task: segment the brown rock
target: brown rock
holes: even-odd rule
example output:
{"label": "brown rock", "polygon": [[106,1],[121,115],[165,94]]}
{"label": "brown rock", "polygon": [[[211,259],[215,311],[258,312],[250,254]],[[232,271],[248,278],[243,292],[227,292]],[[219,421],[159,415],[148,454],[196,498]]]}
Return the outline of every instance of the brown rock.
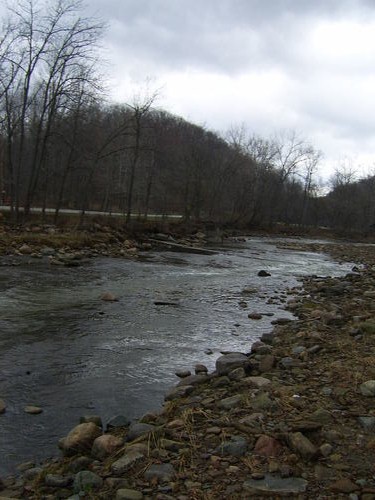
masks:
{"label": "brown rock", "polygon": [[272,437],[265,435],[261,435],[258,439],[255,445],[254,453],[261,456],[270,457],[275,457],[280,454],[282,449],[282,445],[277,440]]}
{"label": "brown rock", "polygon": [[5,404],[4,400],[0,399],[0,414],[6,413],[5,412],[6,408],[6,404]]}
{"label": "brown rock", "polygon": [[107,457],[111,455],[116,451],[123,446],[123,440],[120,438],[110,434],[106,434],[96,438],[93,444],[91,452],[92,456],[100,460],[104,460]]}
{"label": "brown rock", "polygon": [[23,244],[19,249],[20,253],[26,255],[28,255],[32,253],[32,250],[30,246],[26,244]]}
{"label": "brown rock", "polygon": [[345,493],[349,494],[354,492],[355,491],[359,490],[359,487],[349,479],[347,478],[342,478],[333,483],[330,488],[333,491],[339,493]]}
{"label": "brown rock", "polygon": [[35,415],[39,414],[43,412],[42,408],[36,406],[30,405],[29,405],[24,408],[24,411],[29,414]]}
{"label": "brown rock", "polygon": [[111,302],[118,301],[117,297],[113,294],[110,292],[104,292],[100,297],[102,301],[106,301]]}
{"label": "brown rock", "polygon": [[317,455],[318,450],[312,442],[300,432],[295,432],[297,433],[292,433],[288,435],[288,442],[291,449],[297,453],[303,458],[308,460],[311,459]]}
{"label": "brown rock", "polygon": [[65,456],[71,456],[82,452],[86,452],[90,451],[94,442],[102,433],[101,429],[93,423],[88,423],[80,424],[73,428],[66,437],[62,440],[60,444],[63,452]]}

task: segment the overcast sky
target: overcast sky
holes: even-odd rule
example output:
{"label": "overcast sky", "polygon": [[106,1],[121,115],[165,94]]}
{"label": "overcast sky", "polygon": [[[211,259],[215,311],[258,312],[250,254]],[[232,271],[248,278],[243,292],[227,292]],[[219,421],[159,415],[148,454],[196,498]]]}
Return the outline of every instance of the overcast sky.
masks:
{"label": "overcast sky", "polygon": [[126,103],[150,79],[150,90],[161,89],[158,105],[189,120],[223,133],[232,126],[245,124],[249,132],[267,137],[281,130],[295,130],[323,152],[325,159],[320,170],[326,179],[344,158],[352,159],[354,167],[365,173],[374,172],[375,158],[375,0],[87,0],[87,12],[103,19],[109,25],[104,40],[104,51],[108,64],[104,69],[110,76],[109,85],[111,98]]}

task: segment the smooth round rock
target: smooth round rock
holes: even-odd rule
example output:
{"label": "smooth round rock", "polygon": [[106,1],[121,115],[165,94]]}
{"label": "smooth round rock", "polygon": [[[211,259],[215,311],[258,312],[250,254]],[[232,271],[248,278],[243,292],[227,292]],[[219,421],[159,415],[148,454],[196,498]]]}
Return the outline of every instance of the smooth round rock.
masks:
{"label": "smooth round rock", "polygon": [[24,408],[24,411],[29,414],[35,415],[39,414],[43,412],[42,408],[36,406],[30,405],[29,405]]}
{"label": "smooth round rock", "polygon": [[369,380],[365,382],[359,387],[359,388],[362,395],[366,397],[375,397],[375,380]]}

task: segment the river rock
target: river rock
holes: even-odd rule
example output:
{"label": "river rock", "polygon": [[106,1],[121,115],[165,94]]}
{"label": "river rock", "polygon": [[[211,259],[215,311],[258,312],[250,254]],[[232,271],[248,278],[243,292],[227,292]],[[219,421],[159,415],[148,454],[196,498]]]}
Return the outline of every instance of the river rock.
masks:
{"label": "river rock", "polygon": [[60,445],[65,456],[71,456],[82,452],[86,452],[91,451],[92,446],[96,438],[100,436],[102,433],[101,429],[93,423],[91,422],[77,425],[76,427],[72,429],[66,437],[61,440]]}
{"label": "river rock", "polygon": [[369,380],[361,384],[359,388],[362,395],[368,397],[375,397],[375,380]]}
{"label": "river rock", "polygon": [[104,292],[100,297],[102,301],[111,302],[118,301],[118,299],[113,293],[109,292]]}
{"label": "river rock", "polygon": [[175,387],[168,392],[165,396],[165,401],[171,401],[178,398],[182,398],[186,397],[194,390],[194,386],[190,385],[186,385],[184,386],[179,386]]}
{"label": "river rock", "polygon": [[291,449],[297,453],[303,458],[307,460],[314,458],[317,454],[318,450],[309,439],[300,432],[295,432],[297,433],[292,433],[288,435],[288,443]]}
{"label": "river rock", "polygon": [[230,353],[219,357],[216,361],[216,369],[219,375],[227,375],[231,371],[236,368],[241,367],[245,369],[249,364],[249,360],[247,356],[241,353]]}
{"label": "river rock", "polygon": [[4,400],[0,399],[0,414],[1,414],[5,413],[6,409],[6,405]]}
{"label": "river rock", "polygon": [[375,428],[375,417],[371,416],[362,416],[358,417],[358,419],[359,422],[362,427],[367,430],[374,430]]}
{"label": "river rock", "polygon": [[238,457],[243,456],[246,454],[248,446],[247,440],[241,436],[231,436],[230,440],[225,441],[216,448],[214,452],[219,455],[226,456],[233,456]]}
{"label": "river rock", "polygon": [[96,415],[87,415],[85,416],[81,416],[80,419],[80,423],[87,423],[91,422],[95,424],[97,426],[102,428],[103,426],[102,420],[100,416]]}
{"label": "river rock", "polygon": [[332,445],[328,443],[323,443],[319,448],[319,450],[321,454],[323,457],[327,457],[332,453],[333,449]]}
{"label": "river rock", "polygon": [[330,488],[331,490],[337,493],[342,493],[347,494],[355,492],[353,491],[358,491],[360,488],[348,478],[342,478],[333,483]]}
{"label": "river rock", "polygon": [[261,435],[256,442],[253,452],[257,455],[268,457],[275,457],[280,454],[282,450],[282,446],[279,441],[274,438],[270,436],[265,435]]}
{"label": "river rock", "polygon": [[228,375],[228,377],[230,380],[237,381],[244,379],[246,376],[245,370],[241,367],[240,367],[231,371]]}
{"label": "river rock", "polygon": [[254,410],[258,411],[275,409],[277,406],[276,402],[275,402],[269,397],[268,393],[260,393],[251,401],[251,405]]}
{"label": "river rock", "polygon": [[272,274],[264,270],[260,270],[257,274],[258,277],[270,277],[271,275]]}
{"label": "river rock", "polygon": [[255,312],[251,312],[253,313],[248,314],[248,318],[254,320],[258,320],[262,319],[262,314]]}
{"label": "river rock", "polygon": [[244,381],[248,386],[253,387],[259,389],[261,389],[271,384],[271,381],[267,378],[260,376],[253,376],[251,377],[247,377]]}
{"label": "river rock", "polygon": [[309,420],[316,422],[322,425],[328,424],[332,422],[333,420],[333,416],[332,418],[331,412],[323,408],[318,408],[317,410],[312,413],[309,417]]}
{"label": "river rock", "polygon": [[150,424],[134,422],[129,428],[128,433],[126,437],[126,441],[130,442],[140,437],[148,434],[154,431],[155,431],[156,427],[155,426]]}
{"label": "river rock", "polygon": [[180,378],[185,378],[190,376],[191,375],[191,371],[189,370],[179,370],[175,372],[175,375]]}
{"label": "river rock", "polygon": [[79,457],[73,459],[70,463],[69,466],[69,470],[76,474],[77,473],[83,470],[87,470],[92,462],[93,462],[93,459],[89,457],[85,456],[77,456]]}
{"label": "river rock", "polygon": [[24,408],[24,411],[29,414],[35,415],[39,414],[43,412],[42,408],[41,408],[37,406],[29,405]]}
{"label": "river rock", "polygon": [[115,429],[123,427],[128,427],[131,423],[129,419],[125,416],[121,415],[118,415],[113,417],[108,421],[106,426],[107,430]]}
{"label": "river rock", "polygon": [[71,476],[63,476],[56,474],[47,474],[45,477],[44,481],[46,486],[57,488],[63,488],[67,487],[72,483],[73,479]]}
{"label": "river rock", "polygon": [[229,410],[236,407],[240,405],[242,400],[242,395],[238,394],[239,395],[234,395],[224,399],[220,400],[218,403],[219,408],[226,410]]}
{"label": "river rock", "polygon": [[126,451],[123,456],[116,461],[111,465],[111,471],[114,475],[118,476],[122,476],[126,472],[133,466],[144,459],[144,453],[142,453],[136,449],[131,449]]}
{"label": "river rock", "polygon": [[143,498],[143,494],[139,491],[129,489],[125,489],[123,488],[116,491],[116,500],[142,500]]}
{"label": "river rock", "polygon": [[29,255],[33,252],[32,248],[28,245],[27,244],[23,244],[19,249],[19,252],[24,255]]}
{"label": "river rock", "polygon": [[44,256],[51,256],[56,254],[56,250],[54,248],[48,247],[42,247],[40,251],[40,253]]}
{"label": "river rock", "polygon": [[197,364],[196,366],[195,364],[195,374],[197,375],[202,374],[206,374],[208,373],[208,369],[205,365],[201,364]]}
{"label": "river rock", "polygon": [[75,493],[79,494],[81,492],[85,492],[100,489],[103,484],[103,479],[96,474],[90,471],[86,470],[87,471],[82,471],[76,474],[74,481],[73,488]]}
{"label": "river rock", "polygon": [[192,385],[193,386],[201,384],[207,382],[209,379],[206,373],[201,372],[200,374],[195,375],[191,375],[182,379],[178,384],[178,386]]}
{"label": "river rock", "polygon": [[280,361],[279,363],[281,367],[285,369],[289,369],[293,367],[295,365],[295,361],[290,357],[283,357]]}
{"label": "river rock", "polygon": [[96,438],[93,444],[91,453],[93,457],[99,460],[103,460],[114,453],[116,451],[123,446],[123,439],[119,437],[115,436],[111,434],[106,434]]}
{"label": "river rock", "polygon": [[296,356],[298,356],[306,351],[306,347],[304,346],[296,346],[292,348],[292,354]]}
{"label": "river rock", "polygon": [[259,367],[258,368],[261,373],[266,373],[272,370],[276,362],[276,357],[271,354],[267,354],[263,356],[262,357],[259,363]]}
{"label": "river rock", "polygon": [[147,480],[151,480],[156,479],[162,482],[167,482],[172,480],[175,475],[175,471],[173,465],[169,463],[164,463],[162,464],[154,464],[150,466],[144,474],[144,478]]}
{"label": "river rock", "polygon": [[261,337],[261,341],[266,344],[272,345],[272,344],[274,341],[275,337],[275,333],[273,332],[264,332]]}
{"label": "river rock", "polygon": [[283,478],[279,476],[269,474],[265,474],[264,479],[251,479],[244,482],[243,487],[249,494],[256,495],[263,495],[267,496],[274,495],[288,496],[301,494],[305,492],[308,484],[308,482],[301,478]]}

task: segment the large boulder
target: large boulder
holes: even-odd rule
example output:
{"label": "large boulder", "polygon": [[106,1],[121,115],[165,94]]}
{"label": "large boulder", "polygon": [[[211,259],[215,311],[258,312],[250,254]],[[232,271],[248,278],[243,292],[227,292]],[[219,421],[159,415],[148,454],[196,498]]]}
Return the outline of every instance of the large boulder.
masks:
{"label": "large boulder", "polygon": [[216,370],[219,375],[227,375],[233,370],[237,368],[241,367],[245,369],[249,367],[249,360],[247,356],[241,353],[230,353],[219,357],[216,361]]}
{"label": "large boulder", "polygon": [[72,456],[76,454],[81,453],[90,452],[94,442],[96,438],[102,435],[101,429],[93,423],[89,422],[90,423],[83,423],[78,425],[71,430],[67,436],[60,441],[59,445],[63,452],[65,456]]}
{"label": "large boulder", "polygon": [[93,457],[97,458],[99,460],[103,460],[115,452],[122,447],[124,443],[123,439],[113,435],[109,434],[105,434],[96,438],[93,444],[91,453]]}

